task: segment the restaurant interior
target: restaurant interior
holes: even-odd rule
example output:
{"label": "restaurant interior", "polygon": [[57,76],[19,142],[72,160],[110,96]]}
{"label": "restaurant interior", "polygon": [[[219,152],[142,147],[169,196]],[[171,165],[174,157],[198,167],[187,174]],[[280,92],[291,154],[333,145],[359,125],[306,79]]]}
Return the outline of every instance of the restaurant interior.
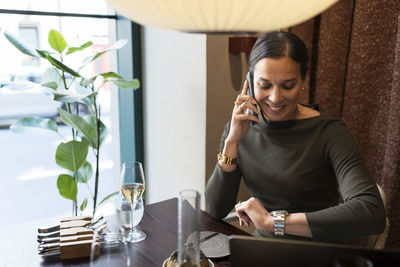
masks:
{"label": "restaurant interior", "polygon": [[[23,0],[17,5],[0,3],[1,50],[12,41],[5,39],[8,31],[18,36],[18,29],[35,29],[36,45],[46,48],[47,35],[52,28],[77,43],[67,45],[76,48],[88,39],[84,36],[94,38],[93,52],[109,51],[110,56],[98,56],[100,64],[93,61],[93,71],[119,73],[114,78],[125,84],[131,81],[129,89],[119,88],[117,82],[106,86],[104,120],[110,137],[104,143],[100,160],[107,158],[107,172],[97,163],[100,179],[96,178],[96,157],[90,154],[92,178],[88,183],[75,184],[74,201],[61,187],[60,171],[46,179],[47,189],[35,188],[37,197],[31,198],[29,181],[18,180],[14,187],[2,174],[2,195],[16,198],[2,197],[3,222],[0,234],[0,266],[170,266],[166,260],[174,250],[192,246],[189,240],[180,240],[185,225],[202,230],[193,242],[199,247],[221,241],[222,247],[215,257],[212,247],[206,255],[211,261],[204,266],[321,266],[400,266],[400,128],[400,0],[341,0],[279,1],[167,1],[90,0],[86,5],[70,0],[71,8],[58,0],[57,8],[51,9],[33,0]],[[331,244],[284,243],[263,243],[258,238],[251,237],[255,225],[241,226],[234,209],[222,220],[210,217],[205,198],[206,185],[215,168],[224,126],[231,118],[235,100],[241,92],[249,67],[249,54],[257,38],[265,31],[282,30],[298,35],[305,42],[309,56],[309,70],[306,75],[304,90],[300,102],[306,104],[317,104],[329,113],[342,119],[353,137],[372,177],[381,190],[387,222],[383,234],[347,240],[342,251]],[[145,240],[129,242],[119,235],[112,245],[96,230],[103,229],[112,240],[112,218],[94,230],[89,225],[98,226],[92,221],[105,210],[128,198],[121,189],[121,171],[127,169],[123,162],[140,162],[145,186],[135,212],[125,214],[128,222],[125,232],[135,228],[145,232]],[[20,57],[21,51],[12,47],[0,71],[0,98],[9,69],[19,70],[22,65],[3,66],[17,58],[25,69],[43,72],[42,64]],[[89,238],[80,245],[62,245],[63,225],[75,225],[71,216],[80,216],[78,222],[91,232],[71,236],[85,235]],[[186,189],[197,192],[193,206],[200,224],[182,219],[181,213],[187,212],[181,196]],[[21,158],[22,171],[31,158],[49,158],[52,168],[60,168],[55,155],[56,141],[51,141],[52,152],[26,151],[27,158]],[[252,196],[242,179],[235,202],[244,202]],[[57,245],[39,243],[45,238],[55,238],[47,234],[51,225],[58,225]],[[312,258],[321,252],[321,262],[282,260],[300,255],[307,259]],[[333,251],[354,256],[350,265],[339,261]],[[0,156],[1,169],[8,170],[16,159]],[[71,125],[61,113],[54,118],[59,128]],[[107,47],[121,39],[128,40],[124,46],[111,51]],[[238,255],[237,244],[250,248],[248,254]],[[13,122],[1,127],[0,131],[12,131]],[[32,221],[23,216],[25,208],[28,214],[38,214]],[[271,244],[282,248],[267,256]],[[12,137],[9,146],[22,140]],[[95,144],[88,147],[96,155]],[[265,263],[273,256],[280,259]],[[27,140],[34,144],[36,135]],[[133,89],[135,79],[141,84]],[[139,217],[134,227],[133,216]],[[7,147],[4,138],[0,146]],[[293,251],[287,255],[280,251]],[[11,193],[18,189],[22,194]],[[12,24],[13,15],[17,20]]]}

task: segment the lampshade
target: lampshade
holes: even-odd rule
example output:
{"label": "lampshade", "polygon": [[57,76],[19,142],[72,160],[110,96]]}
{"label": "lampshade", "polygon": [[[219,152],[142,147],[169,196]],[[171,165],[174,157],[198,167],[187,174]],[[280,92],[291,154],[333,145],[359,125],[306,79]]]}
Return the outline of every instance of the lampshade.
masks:
{"label": "lampshade", "polygon": [[107,0],[116,11],[125,16],[140,24],[161,28],[191,32],[257,32],[273,30],[288,27],[302,22],[317,15],[339,0]]}

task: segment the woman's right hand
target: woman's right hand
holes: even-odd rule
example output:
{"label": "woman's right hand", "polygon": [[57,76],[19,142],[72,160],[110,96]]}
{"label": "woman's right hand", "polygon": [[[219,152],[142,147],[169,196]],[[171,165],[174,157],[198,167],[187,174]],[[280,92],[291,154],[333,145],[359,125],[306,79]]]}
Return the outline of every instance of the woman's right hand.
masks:
{"label": "woman's right hand", "polygon": [[234,104],[235,104],[233,109],[231,121],[229,134],[227,138],[230,142],[238,144],[241,140],[247,133],[249,129],[250,125],[250,121],[261,122],[256,116],[252,116],[249,111],[250,109],[254,111],[256,115],[260,113],[256,106],[257,103],[254,98],[247,94],[248,88],[248,81],[246,80],[243,86],[242,92],[238,96]]}
{"label": "woman's right hand", "polygon": [[[239,144],[241,140],[247,133],[249,129],[251,120],[257,122],[261,122],[258,117],[250,115],[249,109],[253,110],[257,115],[259,112],[255,105],[257,102],[251,96],[247,95],[248,83],[246,79],[241,94],[237,97],[233,111],[230,126],[230,130],[228,135],[225,141],[224,147],[222,153],[227,157],[231,158],[236,159],[238,155],[238,150]],[[220,159],[219,164],[223,171],[230,172],[234,171],[236,168],[236,164],[225,164]]]}

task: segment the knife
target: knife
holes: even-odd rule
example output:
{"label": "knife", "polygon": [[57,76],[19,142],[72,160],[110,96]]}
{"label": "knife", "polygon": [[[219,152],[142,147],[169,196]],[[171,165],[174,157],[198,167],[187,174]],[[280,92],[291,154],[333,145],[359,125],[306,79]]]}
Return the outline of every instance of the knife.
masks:
{"label": "knife", "polygon": [[[205,241],[210,239],[219,234],[219,232],[214,232],[214,233],[207,235],[199,239],[199,244]],[[185,244],[187,247],[191,247],[194,243],[194,241],[190,241],[192,242],[188,242]]]}

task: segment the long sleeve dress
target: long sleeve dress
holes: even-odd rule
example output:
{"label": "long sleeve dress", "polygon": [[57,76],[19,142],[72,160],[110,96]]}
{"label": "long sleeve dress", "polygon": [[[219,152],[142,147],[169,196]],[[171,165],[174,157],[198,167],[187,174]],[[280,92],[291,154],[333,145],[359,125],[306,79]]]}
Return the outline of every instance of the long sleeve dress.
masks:
{"label": "long sleeve dress", "polygon": [[[305,213],[314,240],[340,240],[372,234],[377,234],[383,231],[385,224],[385,213],[382,201],[375,182],[369,172],[353,138],[342,120],[321,111],[320,116],[305,119],[273,122],[262,122],[250,127],[248,132],[239,145],[237,169],[232,172],[224,172],[217,163],[214,171],[206,187],[205,193],[207,206],[212,216],[219,219],[225,217],[234,207],[241,178],[243,177],[251,195],[259,199],[264,207],[269,211],[284,209],[290,213],[301,212]],[[225,127],[220,146],[221,152],[229,130],[229,122]],[[257,231],[260,235],[271,236],[271,232]],[[340,193],[344,202],[339,204]]]}

